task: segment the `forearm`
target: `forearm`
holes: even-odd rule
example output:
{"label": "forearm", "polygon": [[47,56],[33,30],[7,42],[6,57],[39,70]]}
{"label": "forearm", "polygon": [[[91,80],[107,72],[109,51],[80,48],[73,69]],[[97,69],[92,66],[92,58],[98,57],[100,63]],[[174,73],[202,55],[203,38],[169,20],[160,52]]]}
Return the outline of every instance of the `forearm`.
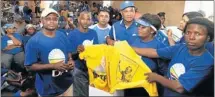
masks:
{"label": "forearm", "polygon": [[17,47],[21,47],[19,46],[14,45],[10,45],[8,46],[4,49],[2,50],[10,50]]}
{"label": "forearm", "polygon": [[168,37],[168,41],[170,46],[174,46],[175,44],[175,42],[172,37]]}
{"label": "forearm", "polygon": [[184,92],[184,88],[183,87],[179,82],[178,80],[170,80],[160,75],[157,75],[156,79],[156,83],[157,82],[164,86],[165,87],[166,87],[170,89],[179,93],[183,93]]}
{"label": "forearm", "polygon": [[10,37],[15,45],[17,46],[21,46],[22,44],[19,40],[14,37]]}
{"label": "forearm", "polygon": [[53,70],[54,69],[54,65],[52,64],[42,64],[36,63],[31,66],[26,66],[26,69],[29,71],[36,71],[49,70]]}
{"label": "forearm", "polygon": [[156,49],[148,48],[140,48],[132,47],[135,51],[136,53],[142,56],[148,57],[151,58],[158,58],[159,57],[157,53]]}

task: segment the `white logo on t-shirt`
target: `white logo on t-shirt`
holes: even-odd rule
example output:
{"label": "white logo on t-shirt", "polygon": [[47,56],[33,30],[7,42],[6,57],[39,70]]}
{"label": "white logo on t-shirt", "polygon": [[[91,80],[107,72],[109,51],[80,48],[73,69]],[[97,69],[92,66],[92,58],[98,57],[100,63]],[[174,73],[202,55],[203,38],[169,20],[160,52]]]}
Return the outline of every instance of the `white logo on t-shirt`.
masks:
{"label": "white logo on t-shirt", "polygon": [[185,68],[183,64],[181,63],[176,63],[173,65],[172,66],[170,69],[170,79],[177,80],[181,75],[185,73]]}
{"label": "white logo on t-shirt", "polygon": [[93,45],[93,43],[94,39],[90,40],[92,41],[88,40],[84,40],[82,44],[82,45],[86,46],[89,45]]}
{"label": "white logo on t-shirt", "polygon": [[[48,58],[49,62],[49,63],[53,64],[51,63],[58,63],[56,62],[64,61],[65,63],[65,56],[63,52],[59,49],[53,49],[49,54]],[[63,72],[58,71],[56,70],[52,70],[52,77],[56,77],[62,75]]]}
{"label": "white logo on t-shirt", "polygon": [[10,45],[13,45],[14,44],[12,40],[8,40],[7,43],[8,47]]}

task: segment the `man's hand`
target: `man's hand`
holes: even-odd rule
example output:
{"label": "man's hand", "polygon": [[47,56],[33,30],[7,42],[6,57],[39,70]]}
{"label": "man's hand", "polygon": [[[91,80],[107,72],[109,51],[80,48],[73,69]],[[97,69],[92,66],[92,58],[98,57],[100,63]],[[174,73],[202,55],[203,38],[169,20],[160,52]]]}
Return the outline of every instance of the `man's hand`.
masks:
{"label": "man's hand", "polygon": [[146,79],[149,83],[154,82],[155,82],[157,78],[158,76],[160,76],[155,73],[146,73],[143,75],[147,76]]}
{"label": "man's hand", "polygon": [[64,61],[62,61],[58,62],[53,64],[52,63],[53,67],[54,70],[63,71],[67,70],[68,66],[68,65],[65,64]]}
{"label": "man's hand", "polygon": [[6,35],[10,38],[11,38],[15,37],[11,34],[8,34]]}
{"label": "man's hand", "polygon": [[79,53],[84,51],[85,49],[83,45],[79,45],[77,50]]}
{"label": "man's hand", "polygon": [[108,36],[107,35],[106,41],[108,45],[112,45],[113,46],[115,41],[113,40]]}

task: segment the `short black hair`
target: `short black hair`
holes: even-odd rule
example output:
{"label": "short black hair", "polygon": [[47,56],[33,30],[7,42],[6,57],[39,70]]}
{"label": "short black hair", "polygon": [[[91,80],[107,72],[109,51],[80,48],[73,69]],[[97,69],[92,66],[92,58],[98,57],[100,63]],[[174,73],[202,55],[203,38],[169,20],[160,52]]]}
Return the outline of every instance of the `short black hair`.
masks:
{"label": "short black hair", "polygon": [[160,18],[161,16],[165,17],[165,12],[160,12],[157,14]]}
{"label": "short black hair", "polygon": [[161,21],[159,17],[157,16],[159,15],[147,13],[143,15],[138,19],[140,19],[146,21],[151,24],[158,30],[160,29],[161,25]]}
{"label": "short black hair", "polygon": [[207,33],[210,39],[209,38],[209,42],[213,41],[214,37],[214,23],[211,21],[205,18],[201,17],[196,17],[198,18],[194,18],[188,21],[185,27],[184,32],[186,31],[188,25],[193,24],[198,24],[203,26],[207,29]]}
{"label": "short black hair", "polygon": [[185,15],[190,19],[198,17],[203,17],[203,15],[201,13],[193,11],[194,12],[188,12],[183,14],[182,17],[186,16]]}
{"label": "short black hair", "polygon": [[98,14],[101,12],[108,12],[106,13],[110,14],[110,11],[106,8],[101,7],[99,10]]}

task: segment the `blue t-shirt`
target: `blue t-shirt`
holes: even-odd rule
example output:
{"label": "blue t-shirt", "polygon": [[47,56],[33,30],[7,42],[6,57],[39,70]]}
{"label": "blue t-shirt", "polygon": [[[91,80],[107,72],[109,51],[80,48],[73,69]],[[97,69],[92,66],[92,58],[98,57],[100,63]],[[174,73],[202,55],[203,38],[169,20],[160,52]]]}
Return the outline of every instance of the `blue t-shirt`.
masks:
{"label": "blue t-shirt", "polygon": [[166,46],[170,46],[169,45],[168,37],[160,30],[158,30],[155,36],[156,39]]}
{"label": "blue t-shirt", "polygon": [[[80,32],[79,29],[75,29],[73,30],[69,33],[68,38],[71,44],[69,45],[71,49],[72,52],[76,52],[79,45],[87,45],[98,44],[98,38],[97,34],[94,30],[90,29],[88,29],[88,32]],[[80,69],[86,68],[82,65],[77,64],[79,63],[78,60],[75,60],[75,67],[79,68]]]}
{"label": "blue t-shirt", "polygon": [[[22,51],[23,51],[22,47],[17,47],[10,50],[4,51],[2,50],[4,49],[9,45],[13,44],[13,41],[6,35],[5,35],[1,37],[1,49],[4,53],[11,54],[16,54]],[[13,36],[21,42],[22,42],[22,38],[24,38],[18,33],[13,33]]]}
{"label": "blue t-shirt", "polygon": [[[213,56],[206,50],[201,56],[194,56],[190,54],[186,44],[177,44],[174,46],[168,47],[156,50],[160,58],[166,58],[171,59],[171,61],[169,65],[167,75],[168,79],[173,80],[178,80],[185,90],[187,92],[191,95],[193,90],[209,73],[213,66],[214,62]],[[180,94],[171,90],[165,87],[164,96],[176,96],[189,95],[187,94]],[[194,93],[193,95],[195,95]]]}
{"label": "blue t-shirt", "polygon": [[21,90],[20,90],[16,92],[13,96],[14,97],[21,97]]}
{"label": "blue t-shirt", "polygon": [[[141,48],[152,48],[156,49],[164,47],[164,45],[156,39],[154,38],[153,40],[146,42],[145,42],[138,36],[136,36],[136,38],[132,44],[131,45],[131,46]],[[155,58],[149,58],[142,56],[141,57],[141,58],[151,70],[155,72],[157,69],[157,59]]]}
{"label": "blue t-shirt", "polygon": [[106,43],[106,40],[105,38],[108,34],[109,36],[109,34],[111,27],[109,24],[106,28],[101,28],[97,25],[99,24],[96,24],[91,26],[88,28],[95,30],[98,36],[98,43],[101,44]]}
{"label": "blue t-shirt", "polygon": [[[42,64],[46,64],[55,63],[64,60],[66,64],[68,60],[68,53],[71,52],[69,46],[69,41],[67,37],[62,33],[57,31],[55,35],[55,37],[49,37],[45,36],[42,32],[37,32],[28,42],[25,49],[25,66],[31,66],[32,64],[40,62]],[[36,76],[36,80],[35,85],[38,93],[42,96],[56,96],[61,94],[67,90],[69,88],[73,81],[72,80],[72,75],[70,72],[70,71],[65,72],[61,72],[54,70],[43,70],[45,71],[41,71],[37,72]]]}
{"label": "blue t-shirt", "polygon": [[[122,41],[125,40],[130,44],[132,44],[133,41],[132,36],[137,36],[138,34],[136,23],[134,20],[133,22],[126,30],[126,27],[122,19],[121,21],[119,21],[113,24],[109,33],[109,36],[113,39],[115,40],[116,37],[116,40]],[[115,29],[115,33],[114,35],[114,31]]]}

